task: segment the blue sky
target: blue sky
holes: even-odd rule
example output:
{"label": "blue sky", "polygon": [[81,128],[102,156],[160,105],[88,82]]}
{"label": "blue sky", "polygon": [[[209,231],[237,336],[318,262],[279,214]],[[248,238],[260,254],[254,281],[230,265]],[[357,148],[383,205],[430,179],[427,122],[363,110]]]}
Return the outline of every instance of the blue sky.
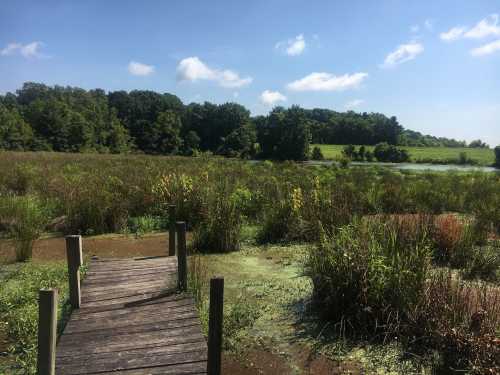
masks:
{"label": "blue sky", "polygon": [[256,1],[127,1],[95,0],[75,1],[1,0],[0,5],[0,93],[16,90],[26,81],[112,90],[148,89],[176,94],[184,101],[239,102],[256,114],[267,113],[273,106],[298,104],[307,108],[320,107],[336,110],[376,111],[396,116],[405,127],[434,135],[470,140],[480,138],[493,145],[500,144],[500,1],[473,0],[451,1],[405,1],[401,0],[327,1],[262,0]]}

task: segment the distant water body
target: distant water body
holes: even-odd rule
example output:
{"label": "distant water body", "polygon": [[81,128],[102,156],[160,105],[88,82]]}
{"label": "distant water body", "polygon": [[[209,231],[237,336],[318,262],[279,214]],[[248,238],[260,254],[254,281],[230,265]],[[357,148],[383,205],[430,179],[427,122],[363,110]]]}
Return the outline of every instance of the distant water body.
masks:
{"label": "distant water body", "polygon": [[[376,166],[402,170],[425,171],[438,171],[440,172],[453,171],[474,172],[472,171],[485,172],[500,172],[500,170],[492,167],[463,165],[444,164],[408,163],[393,163],[371,162],[351,162],[350,166]],[[324,161],[307,161],[303,164],[310,165],[332,165],[334,164],[339,165],[338,161],[326,160]]]}

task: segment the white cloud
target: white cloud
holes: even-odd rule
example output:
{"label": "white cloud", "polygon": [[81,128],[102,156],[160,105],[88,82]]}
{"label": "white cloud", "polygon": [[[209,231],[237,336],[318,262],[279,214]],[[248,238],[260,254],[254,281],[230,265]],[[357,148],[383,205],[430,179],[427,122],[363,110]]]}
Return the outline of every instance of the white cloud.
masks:
{"label": "white cloud", "polygon": [[463,36],[466,30],[466,28],[461,26],[457,26],[452,28],[446,32],[441,33],[440,35],[440,39],[447,42],[453,41],[458,39]]}
{"label": "white cloud", "polygon": [[286,96],[277,91],[274,91],[266,90],[260,94],[260,99],[263,104],[271,106],[279,102],[282,102],[287,100]]}
{"label": "white cloud", "polygon": [[237,73],[231,70],[221,70],[213,69],[208,66],[197,57],[195,56],[186,58],[180,61],[177,67],[177,81],[188,81],[195,82],[201,80],[216,81],[220,86],[228,88],[236,88],[245,86],[251,83],[254,80],[250,77],[241,78]]}
{"label": "white cloud", "polygon": [[341,76],[336,76],[329,73],[321,72],[314,72],[303,78],[287,84],[287,88],[293,91],[339,91],[358,87],[368,75],[367,73],[363,73],[345,74]]}
{"label": "white cloud", "polygon": [[498,36],[500,35],[500,26],[498,26],[499,17],[498,14],[492,14],[479,22],[477,24],[463,35],[467,38],[478,39],[486,37],[491,35]]}
{"label": "white cloud", "polygon": [[297,56],[303,53],[306,47],[306,43],[303,33],[294,38],[287,41],[283,41],[276,43],[275,48],[278,49],[284,50],[285,53],[290,56]]}
{"label": "white cloud", "polygon": [[412,33],[418,33],[420,29],[419,25],[412,25],[410,29]]}
{"label": "white cloud", "polygon": [[462,38],[477,39],[481,39],[490,36],[500,36],[500,26],[498,25],[499,19],[498,14],[492,14],[478,22],[475,26],[469,29],[463,26],[457,26],[452,28],[448,31],[440,34],[440,38],[444,41],[453,41]]}
{"label": "white cloud", "polygon": [[18,43],[12,43],[8,44],[5,48],[0,51],[0,55],[5,56],[14,55],[18,53],[22,55],[23,57],[28,58],[36,58],[45,57],[40,53],[39,49],[42,47],[43,43],[38,41],[34,41],[25,45]]}
{"label": "white cloud", "polygon": [[363,104],[365,101],[361,99],[355,99],[351,101],[350,101],[345,104],[345,108],[349,110],[352,109],[356,108]]}
{"label": "white cloud", "polygon": [[386,56],[383,67],[391,67],[415,59],[415,57],[423,52],[424,48],[422,44],[415,42],[410,42],[410,43],[399,45],[397,49]]}
{"label": "white cloud", "polygon": [[130,74],[140,76],[146,76],[151,74],[155,72],[155,67],[151,65],[147,65],[139,62],[131,61],[128,65],[128,70]]}
{"label": "white cloud", "polygon": [[500,51],[500,40],[496,40],[496,41],[486,44],[477,48],[475,48],[470,51],[471,55],[476,56],[482,56],[486,55],[491,54],[497,51]]}

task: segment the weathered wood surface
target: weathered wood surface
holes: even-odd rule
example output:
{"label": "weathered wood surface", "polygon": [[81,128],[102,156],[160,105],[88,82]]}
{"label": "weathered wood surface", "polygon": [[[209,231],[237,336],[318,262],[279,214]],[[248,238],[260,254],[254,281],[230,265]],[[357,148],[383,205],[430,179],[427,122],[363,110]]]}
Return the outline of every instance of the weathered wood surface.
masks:
{"label": "weathered wood surface", "polygon": [[57,345],[56,375],[102,374],[113,373],[132,375],[161,374],[206,374],[207,346],[193,299],[177,292],[177,258],[166,257],[123,259],[92,259],[81,288],[81,309],[74,310]]}

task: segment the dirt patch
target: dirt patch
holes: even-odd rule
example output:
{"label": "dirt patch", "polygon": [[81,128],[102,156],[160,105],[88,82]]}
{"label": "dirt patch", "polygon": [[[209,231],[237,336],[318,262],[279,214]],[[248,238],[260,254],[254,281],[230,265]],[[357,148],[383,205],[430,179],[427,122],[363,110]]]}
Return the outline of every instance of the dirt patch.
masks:
{"label": "dirt patch", "polygon": [[[88,237],[83,237],[83,252],[86,257],[95,255],[101,257],[105,257],[122,258],[140,256],[156,256],[167,255],[168,251],[168,233],[153,233],[137,238],[132,235],[125,235],[117,234]],[[63,237],[56,237],[41,239],[35,242],[33,253],[33,262],[62,261],[66,259],[66,252],[65,241]],[[14,262],[15,258],[15,253],[11,242],[6,240],[0,240],[0,263]]]}
{"label": "dirt patch", "polygon": [[322,355],[312,353],[307,347],[298,346],[293,350],[294,354],[293,358],[288,359],[281,355],[263,350],[253,350],[241,356],[227,354],[223,355],[222,370],[222,374],[241,375],[288,375],[292,374],[315,375],[360,374],[364,373],[361,366],[354,362],[346,361],[341,363],[333,361]]}

